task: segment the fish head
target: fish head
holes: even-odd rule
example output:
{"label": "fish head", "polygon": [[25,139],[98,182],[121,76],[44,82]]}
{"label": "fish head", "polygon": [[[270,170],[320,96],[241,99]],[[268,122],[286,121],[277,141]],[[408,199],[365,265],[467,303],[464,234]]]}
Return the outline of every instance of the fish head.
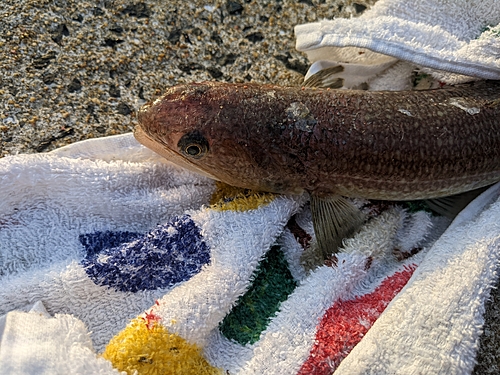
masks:
{"label": "fish head", "polygon": [[[263,145],[256,122],[252,120],[245,124],[241,123],[243,118],[248,118],[248,106],[257,105],[253,94],[250,89],[246,94],[241,93],[249,86],[212,82],[204,82],[170,87],[164,95],[144,105],[138,112],[138,125],[135,130],[134,135],[139,142],[179,166],[233,186],[278,193],[299,193],[303,189],[287,184],[283,169],[278,165],[271,149]],[[264,110],[257,115],[263,119],[267,116]],[[250,112],[256,113],[255,106]]]}

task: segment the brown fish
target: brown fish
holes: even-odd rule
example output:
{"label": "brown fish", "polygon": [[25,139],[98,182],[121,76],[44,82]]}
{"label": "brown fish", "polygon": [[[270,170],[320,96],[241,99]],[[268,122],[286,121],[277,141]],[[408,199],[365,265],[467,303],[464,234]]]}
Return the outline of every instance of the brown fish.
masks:
{"label": "brown fish", "polygon": [[234,186],[269,192],[289,194],[309,192],[314,225],[320,251],[326,258],[363,221],[362,215],[345,197],[385,200],[413,200],[445,197],[485,187],[500,180],[500,81],[483,81],[448,88],[424,91],[384,92],[320,89],[266,85],[208,82],[172,87],[161,97],[143,106],[138,115],[139,125],[134,132],[137,140],[178,165]]}

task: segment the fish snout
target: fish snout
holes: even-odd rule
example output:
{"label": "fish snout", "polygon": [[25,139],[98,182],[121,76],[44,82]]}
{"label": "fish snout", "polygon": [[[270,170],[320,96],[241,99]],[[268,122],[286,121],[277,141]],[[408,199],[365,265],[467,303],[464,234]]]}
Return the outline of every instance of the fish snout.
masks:
{"label": "fish snout", "polygon": [[152,104],[153,103],[149,102],[145,104],[139,109],[139,110],[137,114],[137,118],[139,125],[143,128],[147,128],[148,124],[151,123],[151,110]]}

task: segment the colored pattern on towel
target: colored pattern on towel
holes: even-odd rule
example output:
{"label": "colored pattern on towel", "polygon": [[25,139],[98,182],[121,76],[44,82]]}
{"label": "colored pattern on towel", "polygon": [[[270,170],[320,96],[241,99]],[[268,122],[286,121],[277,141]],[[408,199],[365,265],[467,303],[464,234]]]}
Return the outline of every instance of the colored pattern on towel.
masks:
{"label": "colored pattern on towel", "polygon": [[296,220],[296,214],[289,219],[289,220],[286,226],[290,231],[295,238],[296,240],[302,247],[305,250],[309,248],[313,237],[302,228],[298,224]]}
{"label": "colored pattern on towel", "polygon": [[136,292],[142,290],[151,290],[167,287],[188,279],[199,272],[202,266],[210,262],[210,252],[201,235],[199,229],[187,214],[181,217],[176,217],[166,224],[158,226],[150,232],[144,235],[127,232],[98,232],[79,237],[87,252],[86,257],[81,261],[88,275],[96,284],[109,286],[121,291],[127,291]]}
{"label": "colored pattern on towel", "polygon": [[211,366],[202,355],[202,350],[197,345],[188,343],[181,337],[170,332],[159,323],[140,318],[136,318],[130,322],[128,326],[111,340],[103,353],[103,357],[111,362],[115,368],[121,371],[125,371],[129,374],[147,375],[151,374],[180,375],[200,374],[205,375],[222,375],[224,371]]}
{"label": "colored pattern on towel", "polygon": [[117,247],[125,243],[139,239],[144,234],[126,231],[100,231],[90,234],[83,234],[79,236],[79,240],[86,250],[86,258],[89,258],[108,248],[112,248]]}
{"label": "colored pattern on towel", "polygon": [[372,292],[347,301],[340,300],[336,302],[326,311],[318,328],[315,343],[308,358],[299,371],[297,375],[329,375],[336,369],[343,360],[365,335],[390,302],[401,290],[406,284],[416,268],[414,264],[388,277]]}
{"label": "colored pattern on towel", "polygon": [[248,343],[252,344],[258,341],[261,333],[266,329],[270,319],[278,310],[281,302],[287,299],[288,295],[292,293],[296,286],[296,283],[291,274],[288,268],[288,264],[281,249],[277,246],[273,246],[268,252],[260,264],[254,275],[253,283],[247,292],[238,300],[237,304],[221,323],[220,330],[227,338],[234,340],[243,345]]}
{"label": "colored pattern on towel", "polygon": [[274,199],[275,195],[271,193],[267,193],[257,192],[252,190],[235,187],[216,181],[216,189],[211,198],[210,203],[213,209],[220,211],[244,211],[258,208],[269,203]]}

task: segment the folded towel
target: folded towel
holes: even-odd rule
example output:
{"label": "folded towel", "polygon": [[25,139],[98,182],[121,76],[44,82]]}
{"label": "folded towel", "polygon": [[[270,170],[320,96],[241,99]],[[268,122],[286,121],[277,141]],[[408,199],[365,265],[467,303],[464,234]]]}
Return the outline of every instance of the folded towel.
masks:
{"label": "folded towel", "polygon": [[[440,80],[452,84],[469,80],[473,77],[485,79],[500,79],[500,6],[497,0],[431,0],[407,2],[400,0],[379,0],[372,8],[357,18],[328,20],[296,26],[295,33],[297,38],[296,49],[306,52],[312,63],[331,62],[349,63],[380,66],[380,73],[388,62],[405,61]],[[396,80],[389,76],[396,74],[405,74],[406,70],[400,67],[390,74],[386,75],[380,80],[383,84],[375,89],[390,89],[401,90],[405,87],[396,85]],[[311,68],[314,73],[319,69],[314,63]]]}
{"label": "folded towel", "polygon": [[28,313],[17,311],[11,312],[4,317],[4,323],[7,328],[3,331],[1,343],[0,360],[2,367],[0,372],[4,374],[72,374],[76,375],[119,374],[108,361],[96,357],[91,340],[84,324],[76,317],[65,314],[57,314],[55,318],[50,317],[41,302],[37,302]]}
{"label": "folded towel", "polygon": [[[316,244],[307,197],[274,195],[233,188],[178,168],[137,143],[130,134],[80,142],[46,154],[12,156],[0,159],[0,374],[116,374],[120,372],[144,374],[352,374],[469,374],[474,366],[479,336],[482,330],[484,306],[496,277],[500,248],[500,185],[495,185],[478,197],[453,221],[428,213],[423,205],[355,201],[370,219],[353,238],[345,240],[341,252],[310,272],[301,264],[302,254]],[[466,79],[461,75],[498,79],[498,5],[490,1],[430,1],[414,3],[381,0],[359,19],[326,21],[296,28],[298,47],[328,64],[378,65],[368,76],[371,88],[397,85],[418,65],[440,79],[453,83]],[[391,82],[388,72],[402,73]],[[347,44],[357,49],[335,49]],[[478,51],[474,58],[463,51]]]}

